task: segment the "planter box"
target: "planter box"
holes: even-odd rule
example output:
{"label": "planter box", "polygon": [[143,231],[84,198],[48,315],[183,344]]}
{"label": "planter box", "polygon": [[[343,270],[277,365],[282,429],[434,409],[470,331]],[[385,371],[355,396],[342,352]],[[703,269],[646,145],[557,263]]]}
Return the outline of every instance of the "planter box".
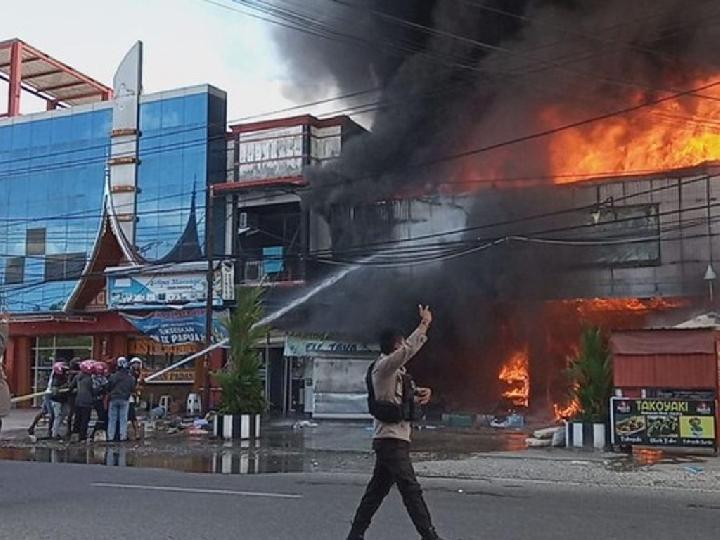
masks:
{"label": "planter box", "polygon": [[566,422],[566,435],[567,447],[582,448],[591,448],[597,450],[604,450],[607,444],[607,425],[603,423],[571,422]]}
{"label": "planter box", "polygon": [[222,415],[218,414],[214,419],[213,424],[213,435],[219,438],[229,439],[254,439],[260,437],[260,423],[261,415],[257,414],[253,415],[244,414],[234,415]]}

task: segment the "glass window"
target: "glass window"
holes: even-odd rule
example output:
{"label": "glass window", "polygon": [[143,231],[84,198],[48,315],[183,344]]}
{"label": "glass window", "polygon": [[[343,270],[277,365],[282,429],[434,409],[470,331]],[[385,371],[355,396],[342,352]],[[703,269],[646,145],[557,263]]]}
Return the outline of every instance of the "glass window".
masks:
{"label": "glass window", "polygon": [[22,284],[24,280],[25,257],[10,257],[6,259],[5,276],[4,283],[7,285]]}
{"label": "glass window", "polygon": [[26,229],[26,255],[44,255],[46,248],[46,230],[43,226],[43,228]]}

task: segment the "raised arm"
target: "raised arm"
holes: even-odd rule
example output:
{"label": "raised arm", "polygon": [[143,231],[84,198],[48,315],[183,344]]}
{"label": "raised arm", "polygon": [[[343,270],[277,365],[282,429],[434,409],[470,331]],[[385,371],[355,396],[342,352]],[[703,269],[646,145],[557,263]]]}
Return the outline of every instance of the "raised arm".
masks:
{"label": "raised arm", "polygon": [[432,322],[432,314],[428,306],[418,306],[421,320],[418,326],[402,343],[400,347],[390,354],[377,361],[376,365],[376,369],[381,372],[393,372],[406,364],[410,359],[414,357],[417,353],[427,341],[427,332]]}

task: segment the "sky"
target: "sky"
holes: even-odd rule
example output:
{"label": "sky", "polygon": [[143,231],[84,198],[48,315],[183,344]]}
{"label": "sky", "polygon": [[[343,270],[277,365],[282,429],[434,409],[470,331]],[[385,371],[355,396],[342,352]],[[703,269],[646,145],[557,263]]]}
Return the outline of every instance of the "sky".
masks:
{"label": "sky", "polygon": [[[110,86],[115,69],[136,40],[144,42],[144,91],[148,93],[197,84],[209,83],[228,92],[228,121],[296,105],[283,95],[282,89],[291,83],[273,45],[270,24],[202,0],[126,0],[111,2],[107,0],[64,0],[61,5],[51,0],[34,1],[0,0],[0,13],[4,14],[1,29],[0,40],[19,38],[88,75]],[[38,100],[24,94],[24,113],[42,109]],[[0,86],[0,110],[4,110],[7,100],[7,85]],[[335,89],[327,87],[317,99],[338,94]],[[231,6],[228,0],[217,0]]]}

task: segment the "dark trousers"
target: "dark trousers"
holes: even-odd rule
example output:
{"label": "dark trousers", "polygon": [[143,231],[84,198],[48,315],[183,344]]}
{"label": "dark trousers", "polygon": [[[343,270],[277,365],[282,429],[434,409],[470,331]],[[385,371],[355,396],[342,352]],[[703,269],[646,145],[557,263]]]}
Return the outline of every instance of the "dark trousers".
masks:
{"label": "dark trousers", "polygon": [[96,400],[93,407],[95,411],[97,416],[97,420],[95,425],[94,432],[101,431],[107,431],[107,411],[102,400]]}
{"label": "dark trousers", "polygon": [[79,439],[82,441],[86,440],[89,422],[91,417],[92,407],[76,406],[75,409],[75,418],[74,431],[79,434]]}
{"label": "dark trousers", "polygon": [[421,537],[427,540],[433,540],[438,538],[431,521],[430,513],[424,500],[421,487],[416,478],[409,454],[410,443],[399,439],[377,439],[372,443],[376,456],[374,472],[354,518],[350,538],[361,538],[369,526],[372,518],[389,492],[393,485],[397,485],[408,513]]}

